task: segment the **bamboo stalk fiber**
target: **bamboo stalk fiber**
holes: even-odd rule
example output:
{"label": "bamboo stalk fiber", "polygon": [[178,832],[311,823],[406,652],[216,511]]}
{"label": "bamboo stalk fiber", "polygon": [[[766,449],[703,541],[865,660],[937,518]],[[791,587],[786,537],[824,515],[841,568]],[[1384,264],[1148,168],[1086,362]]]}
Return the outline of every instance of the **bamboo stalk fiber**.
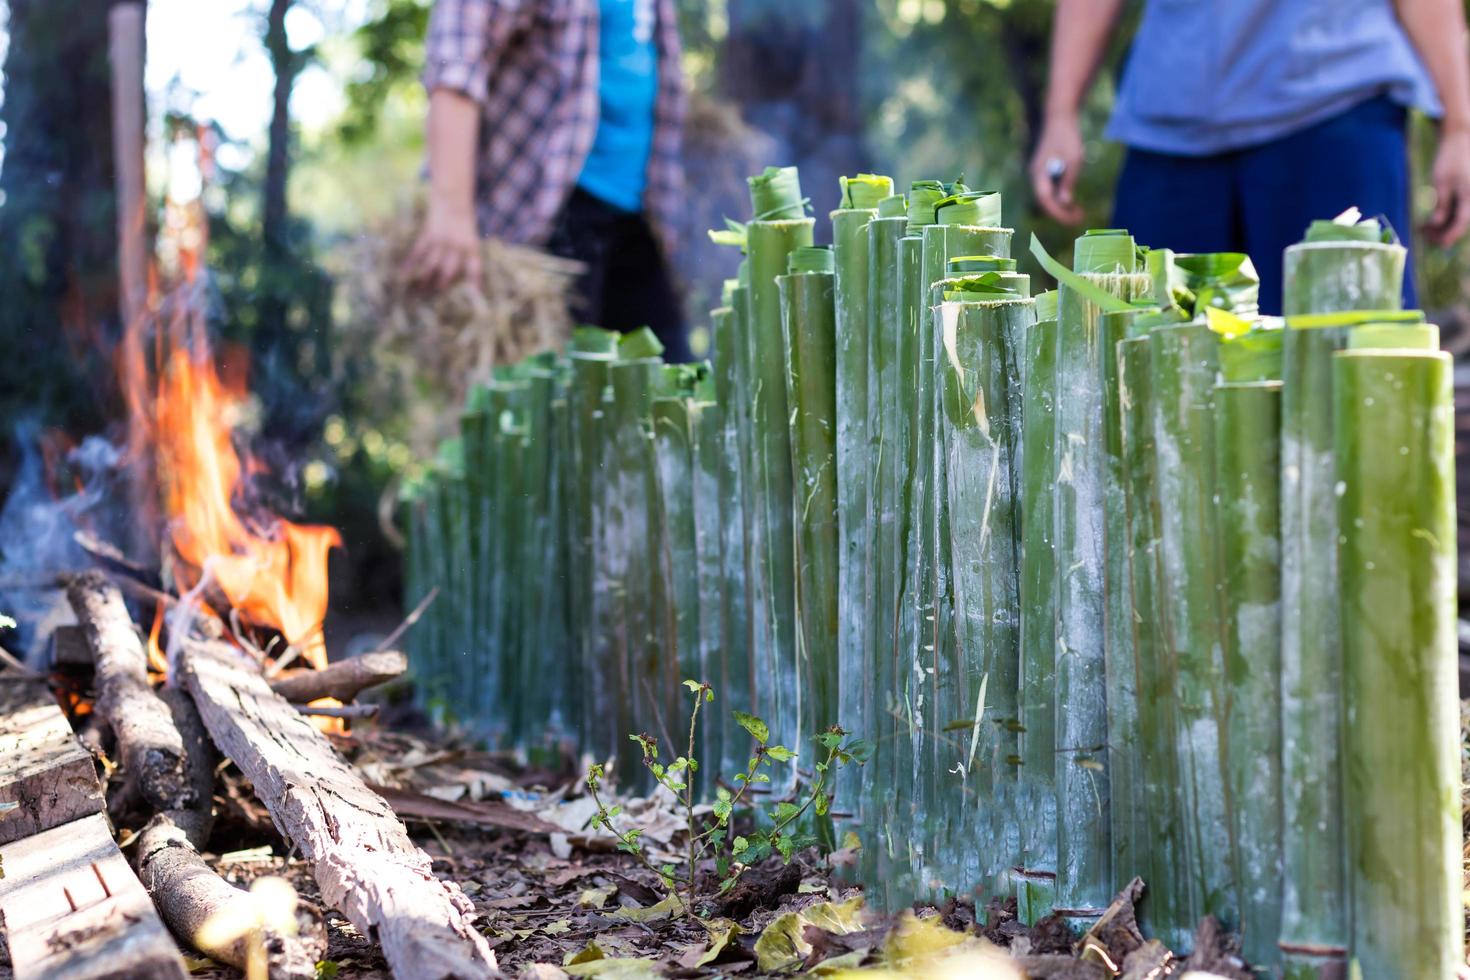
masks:
{"label": "bamboo stalk fiber", "polygon": [[[765,640],[755,648],[763,662],[757,664],[755,674],[763,684],[757,710],[768,721],[773,741],[790,746],[799,744],[799,689],[795,614],[794,531],[792,521],[793,476],[785,359],[776,353],[784,350],[780,296],[776,278],[785,274],[789,255],[797,248],[813,244],[814,220],[806,218],[794,168],[772,169],[750,179],[754,219],[747,227],[750,280],[750,329],[752,381],[752,476],[756,480],[754,498],[764,512],[758,527],[757,553],[762,564],[760,624]],[[794,769],[781,772],[785,785],[772,784],[773,792],[789,791],[794,784]]]}
{"label": "bamboo stalk fiber", "polygon": [[1230,848],[1230,801],[1223,765],[1226,710],[1224,672],[1224,617],[1217,509],[1214,388],[1218,367],[1218,335],[1202,322],[1156,327],[1151,334],[1155,388],[1156,492],[1159,499],[1160,581],[1164,589],[1166,655],[1175,658],[1176,745],[1180,796],[1184,812],[1185,852],[1192,921],[1209,913],[1232,929],[1238,921],[1238,904]]}
{"label": "bamboo stalk fiber", "polygon": [[928,386],[920,372],[920,323],[927,300],[927,289],[922,281],[922,241],[913,224],[917,207],[911,196],[909,233],[898,241],[898,374],[892,426],[895,434],[897,491],[899,585],[892,661],[895,720],[891,759],[890,818],[885,822],[893,861],[888,895],[891,908],[910,903],[922,892],[926,883],[924,816],[919,810],[920,782],[928,773],[922,763],[925,734],[922,728],[925,688],[920,649],[923,634],[922,585],[928,581],[923,544],[922,501],[928,490],[926,469],[920,465],[920,406],[927,401]]}
{"label": "bamboo stalk fiber", "polygon": [[[921,376],[931,379],[926,403],[920,407],[921,464],[931,489],[923,501],[922,525],[929,577],[921,601],[924,635],[920,657],[928,660],[924,667],[929,688],[924,697],[927,713],[922,726],[930,735],[924,746],[926,768],[931,777],[922,781],[920,808],[928,814],[936,842],[947,842],[953,835],[948,825],[961,819],[962,805],[944,791],[945,775],[939,761],[946,756],[947,727],[970,717],[969,710],[957,715],[947,709],[955,703],[958,678],[953,667],[957,656],[949,536],[949,521],[945,451],[939,434],[945,358],[942,331],[936,327],[937,305],[933,296],[935,285],[950,276],[949,259],[956,256],[992,255],[1009,258],[1011,231],[1000,227],[1001,195],[996,192],[968,192],[940,200],[935,207],[936,223],[922,228],[925,307],[921,317]],[[942,866],[954,866],[954,859],[946,855],[935,855]]]}
{"label": "bamboo stalk fiber", "polygon": [[1124,304],[1147,294],[1151,280],[1137,271],[1134,243],[1126,233],[1104,232],[1079,237],[1074,254],[1074,271],[1059,287],[1056,369],[1056,434],[1057,472],[1054,508],[1057,581],[1056,772],[1058,847],[1056,906],[1070,919],[1083,923],[1100,915],[1112,898],[1109,790],[1107,767],[1106,660],[1104,597],[1105,518],[1101,307],[1090,294]]}
{"label": "bamboo stalk fiber", "polygon": [[732,678],[745,664],[730,650],[729,637],[732,632],[724,550],[726,526],[721,522],[728,499],[721,481],[725,473],[725,427],[721,405],[716,401],[713,377],[701,380],[688,407],[693,444],[693,477],[690,489],[693,498],[699,615],[699,644],[697,669],[687,677],[715,684],[717,696],[726,699],[726,707],[708,718],[710,723],[701,726],[699,759],[706,761],[694,775],[701,799],[713,798],[717,778],[732,769],[717,764],[735,750],[724,743],[733,736],[721,719],[731,716],[730,704],[748,704],[747,695],[739,691]]}
{"label": "bamboo stalk fiber", "polygon": [[1257,970],[1273,971],[1279,959],[1282,858],[1282,819],[1280,656],[1280,427],[1282,384],[1278,379],[1220,382],[1215,389],[1219,519],[1226,615],[1225,675],[1228,706],[1225,739],[1226,783],[1232,804],[1231,822],[1234,874],[1240,897],[1242,954]]}
{"label": "bamboo stalk fiber", "polygon": [[788,274],[779,278],[787,356],[794,491],[792,501],[796,551],[797,644],[801,698],[800,727],[802,745],[837,722],[839,546],[838,517],[835,290],[834,255],[828,248],[801,248],[790,254]]}
{"label": "bamboo stalk fiber", "polygon": [[[865,649],[872,491],[869,457],[869,350],[875,334],[871,312],[869,226],[882,199],[892,195],[892,180],[873,174],[842,180],[842,207],[832,212],[836,354],[836,452],[839,538],[838,595],[838,717],[865,721],[870,715],[865,706],[871,703],[871,676],[865,668]],[[845,767],[836,774],[836,790],[840,811],[856,815],[856,804],[863,776],[857,767]]]}
{"label": "bamboo stalk fiber", "polygon": [[1125,338],[1118,346],[1118,378],[1122,416],[1122,444],[1126,516],[1134,631],[1132,644],[1136,660],[1140,756],[1151,843],[1142,872],[1149,886],[1139,910],[1145,929],[1177,950],[1191,943],[1196,920],[1192,918],[1184,844],[1184,815],[1179,798],[1179,768],[1174,734],[1177,726],[1175,661],[1165,643],[1164,585],[1160,578],[1160,526],[1155,429],[1155,377],[1151,337],[1146,334]]}
{"label": "bamboo stalk fiber", "polygon": [[[1339,611],[1337,492],[1338,481],[1333,422],[1334,389],[1333,354],[1347,347],[1355,330],[1374,323],[1421,324],[1422,313],[1351,313],[1288,316],[1283,350],[1282,459],[1282,647],[1283,841],[1284,883],[1281,942],[1286,977],[1312,977],[1344,959],[1349,934],[1340,749],[1342,742],[1342,654]],[[1406,340],[1422,331],[1405,330]]]}
{"label": "bamboo stalk fiber", "polygon": [[1464,963],[1461,881],[1460,777],[1456,621],[1456,522],[1452,361],[1440,351],[1356,349],[1333,355],[1335,445],[1343,491],[1339,496],[1341,617],[1344,652],[1345,767],[1353,968],[1364,976],[1454,976]]}
{"label": "bamboo stalk fiber", "polygon": [[516,654],[522,695],[515,699],[513,735],[515,745],[530,746],[544,739],[550,719],[552,686],[542,663],[547,651],[554,648],[550,642],[550,607],[557,593],[557,567],[552,546],[554,493],[552,404],[556,386],[555,355],[547,351],[522,362],[527,383],[524,430],[523,483],[520,503],[522,530],[519,566],[524,572],[518,643]]}
{"label": "bamboo stalk fiber", "polygon": [[1134,646],[1134,614],[1130,566],[1122,440],[1123,417],[1122,388],[1119,382],[1118,346],[1147,307],[1102,314],[1098,327],[1100,334],[1103,404],[1104,586],[1105,670],[1108,733],[1107,744],[1108,777],[1111,797],[1110,815],[1112,890],[1121,892],[1133,878],[1144,872],[1142,856],[1152,844],[1143,789],[1142,750],[1138,737],[1137,661]]}
{"label": "bamboo stalk fiber", "polygon": [[605,545],[606,495],[595,491],[605,484],[609,426],[603,410],[603,395],[609,381],[609,368],[616,355],[616,339],[609,331],[586,332],[579,330],[574,335],[568,357],[571,374],[568,392],[572,443],[571,486],[573,521],[569,530],[573,605],[579,608],[578,648],[584,681],[585,748],[599,758],[607,758],[616,750],[619,739],[617,708],[618,674],[612,591],[611,552]]}
{"label": "bamboo stalk fiber", "polygon": [[895,663],[896,617],[900,592],[901,520],[899,506],[900,467],[898,398],[901,309],[898,279],[899,243],[908,228],[904,197],[892,196],[879,203],[878,215],[869,224],[869,290],[872,325],[868,369],[868,455],[871,516],[868,523],[868,590],[865,599],[864,673],[871,681],[861,717],[870,725],[875,754],[866,769],[867,788],[858,801],[858,815],[864,829],[864,845],[860,853],[860,877],[866,881],[889,881],[894,875],[891,796],[896,765],[895,737],[899,715]]}
{"label": "bamboo stalk fiber", "polygon": [[[748,532],[748,517],[745,500],[747,490],[746,441],[748,431],[741,351],[745,348],[744,322],[735,309],[738,280],[726,281],[726,305],[713,312],[715,406],[702,408],[700,453],[717,452],[718,471],[721,572],[721,664],[717,671],[706,665],[706,672],[728,705],[753,705],[749,641],[749,594],[746,541]],[[731,710],[717,712],[720,735],[720,772],[736,771],[747,760],[746,746],[738,740]],[[717,447],[712,448],[703,428],[710,416],[721,420],[721,433]]]}
{"label": "bamboo stalk fiber", "polygon": [[604,409],[610,437],[607,460],[608,486],[604,545],[610,556],[609,585],[613,608],[618,671],[617,738],[613,745],[619,785],[630,790],[649,786],[649,777],[641,762],[641,751],[626,735],[636,730],[657,733],[661,724],[667,731],[670,719],[658,717],[663,700],[662,624],[658,622],[654,587],[658,549],[656,524],[650,520],[650,502],[656,498],[657,490],[649,421],[651,403],[662,384],[661,345],[650,334],[641,330],[620,340],[618,357],[609,368],[608,398]]}
{"label": "bamboo stalk fiber", "polygon": [[1021,457],[1021,543],[1019,555],[1020,657],[1017,699],[1019,772],[1018,807],[1029,816],[1022,822],[1021,855],[1015,879],[1019,918],[1028,926],[1050,912],[1054,900],[1057,838],[1055,779],[1055,672],[1056,668],[1055,563],[1053,493],[1056,475],[1055,434],[1055,361],[1057,350],[1056,292],[1052,291],[1036,297],[1036,321],[1026,333],[1023,366]]}
{"label": "bamboo stalk fiber", "polygon": [[[701,680],[700,645],[701,601],[693,488],[694,448],[688,397],[680,394],[654,399],[651,405],[652,436],[657,470],[658,557],[657,573],[664,600],[666,655],[679,680]],[[677,754],[683,750],[682,732],[675,722],[680,716],[671,712],[668,731],[677,741],[669,748]]]}
{"label": "bamboo stalk fiber", "polygon": [[974,300],[944,302],[937,311],[944,356],[939,439],[946,458],[944,493],[948,502],[956,636],[955,683],[943,708],[954,721],[943,726],[942,751],[935,760],[944,780],[940,799],[957,802],[940,857],[965,881],[985,884],[987,892],[1010,881],[1008,871],[1021,857],[1015,786],[1018,766],[1019,608],[1016,532],[1020,503],[1012,470],[1021,440],[1021,406],[1011,382],[1022,356],[1012,346],[1034,322],[1034,300],[1003,292],[982,300],[977,292]]}

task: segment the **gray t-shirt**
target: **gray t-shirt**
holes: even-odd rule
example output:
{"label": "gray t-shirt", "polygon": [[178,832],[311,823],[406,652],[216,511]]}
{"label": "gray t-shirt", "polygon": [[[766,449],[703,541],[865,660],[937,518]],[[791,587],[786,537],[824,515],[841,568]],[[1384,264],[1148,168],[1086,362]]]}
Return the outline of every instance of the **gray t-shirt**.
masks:
{"label": "gray t-shirt", "polygon": [[1264,143],[1307,127],[1383,92],[1400,103],[1438,116],[1441,109],[1433,87],[1396,16],[1392,0],[1147,0],[1129,58],[1107,137],[1137,148],[1181,155],[1209,155]]}

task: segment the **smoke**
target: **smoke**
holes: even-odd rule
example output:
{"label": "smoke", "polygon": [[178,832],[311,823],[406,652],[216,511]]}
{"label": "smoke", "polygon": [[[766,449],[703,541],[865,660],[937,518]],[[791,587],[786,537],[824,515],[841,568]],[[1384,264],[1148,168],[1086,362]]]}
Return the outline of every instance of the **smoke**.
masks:
{"label": "smoke", "polygon": [[57,449],[57,437],[45,435],[34,421],[27,420],[16,425],[13,435],[22,460],[0,515],[0,611],[17,622],[5,644],[32,666],[43,666],[52,633],[58,626],[76,622],[62,592],[54,585],[57,574],[91,567],[93,559],[77,542],[78,531],[112,544],[122,521],[114,501],[119,496],[113,492],[122,479],[120,451],[104,438],[93,436],[63,453]]}

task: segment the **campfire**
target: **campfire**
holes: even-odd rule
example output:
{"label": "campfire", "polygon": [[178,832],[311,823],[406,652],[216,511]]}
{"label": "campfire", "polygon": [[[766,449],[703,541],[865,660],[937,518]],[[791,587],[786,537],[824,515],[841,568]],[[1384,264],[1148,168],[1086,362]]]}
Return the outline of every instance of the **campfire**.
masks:
{"label": "campfire", "polygon": [[[244,424],[252,409],[243,354],[211,344],[193,261],[183,280],[128,326],[118,363],[130,424],[111,504],[125,509],[128,534],[112,540],[76,506],[61,510],[69,553],[85,555],[95,567],[62,569],[28,585],[64,598],[78,625],[58,627],[47,613],[48,638],[0,682],[0,846],[0,908],[17,977],[56,975],[126,939],[124,962],[107,966],[110,975],[183,977],[183,966],[168,930],[211,958],[256,976],[312,977],[326,946],[320,916],[296,908],[294,890],[282,881],[245,891],[225,881],[203,855],[212,830],[218,759],[233,761],[278,830],[311,866],[324,902],[378,941],[400,975],[488,976],[495,959],[469,921],[474,909],[456,885],[440,881],[393,811],[326,738],[378,709],[351,703],[362,690],[403,675],[407,660],[387,648],[329,663],[323,623],[328,601],[328,555],[342,541],[334,528],[292,522],[267,505],[269,469],[250,449]],[[133,875],[102,815],[106,811],[144,828],[130,840]],[[68,721],[41,671],[48,649],[53,668],[80,677],[67,688]],[[99,783],[94,754],[110,778]]]}

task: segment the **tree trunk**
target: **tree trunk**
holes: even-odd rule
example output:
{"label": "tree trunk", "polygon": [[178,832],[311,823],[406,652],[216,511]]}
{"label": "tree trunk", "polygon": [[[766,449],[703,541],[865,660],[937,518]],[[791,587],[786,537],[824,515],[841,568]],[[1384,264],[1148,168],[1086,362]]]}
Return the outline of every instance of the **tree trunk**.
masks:
{"label": "tree trunk", "polygon": [[[116,389],[110,384],[118,305],[111,110],[109,88],[107,0],[13,0],[9,3],[4,102],[0,118],[9,134],[0,179],[0,246],[10,258],[0,270],[0,291],[7,299],[0,313],[0,338],[8,355],[0,369],[0,416],[15,418],[21,410],[73,431],[98,430]],[[6,460],[0,457],[0,483],[7,474]]]}
{"label": "tree trunk", "polygon": [[289,174],[291,136],[289,106],[291,92],[300,67],[300,60],[290,46],[284,20],[294,0],[271,0],[264,41],[274,73],[273,109],[269,130],[265,180],[263,185],[262,228],[264,279],[259,308],[257,349],[271,359],[280,357],[285,339],[287,306],[283,280],[289,259],[287,190]]}

